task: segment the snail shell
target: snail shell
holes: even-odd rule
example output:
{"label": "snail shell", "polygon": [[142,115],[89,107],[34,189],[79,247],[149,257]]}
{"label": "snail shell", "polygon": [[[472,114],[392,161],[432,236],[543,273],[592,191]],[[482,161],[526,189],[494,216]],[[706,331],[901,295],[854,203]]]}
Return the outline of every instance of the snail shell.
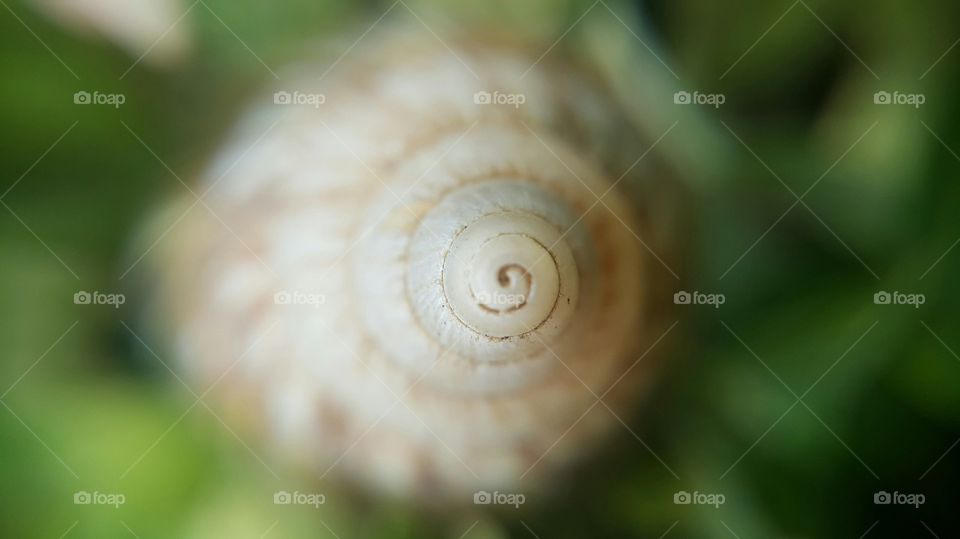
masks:
{"label": "snail shell", "polygon": [[[449,494],[464,502],[478,488],[528,488],[543,484],[604,438],[618,421],[596,401],[616,403],[635,386],[623,375],[644,373],[647,367],[632,369],[649,336],[644,314],[647,263],[631,230],[642,230],[636,204],[616,182],[626,168],[616,156],[625,144],[633,158],[641,153],[637,135],[593,78],[565,58],[538,63],[533,50],[445,40],[452,50],[428,35],[393,31],[354,52],[319,82],[316,69],[282,89],[324,95],[318,106],[277,106],[266,96],[206,172],[200,185],[210,212],[193,203],[170,241],[160,264],[160,297],[185,372],[215,387],[218,402],[238,421],[255,422],[284,453],[310,466],[317,478],[335,474],[396,494]],[[523,96],[523,104],[483,104],[477,91]]]}

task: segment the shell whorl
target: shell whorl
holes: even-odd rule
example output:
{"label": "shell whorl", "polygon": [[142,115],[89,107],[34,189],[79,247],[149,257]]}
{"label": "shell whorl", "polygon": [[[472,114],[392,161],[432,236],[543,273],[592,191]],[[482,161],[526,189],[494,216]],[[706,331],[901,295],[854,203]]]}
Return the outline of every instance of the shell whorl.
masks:
{"label": "shell whorl", "polygon": [[[589,413],[598,399],[631,369],[643,339],[644,263],[632,230],[640,230],[634,203],[615,186],[618,171],[603,154],[619,112],[575,72],[544,69],[519,77],[532,60],[516,51],[462,49],[457,54],[476,70],[480,83],[443,47],[414,40],[380,44],[322,84],[324,107],[266,107],[255,113],[207,174],[216,218],[193,212],[173,249],[164,294],[185,370],[198,377],[216,381],[227,368],[233,372],[218,388],[223,402],[256,419],[277,443],[325,474],[333,465],[345,474],[393,492],[468,493],[480,487],[511,487],[548,477],[592,445],[614,422],[608,413]],[[475,92],[501,86],[526,96],[524,107],[477,106]],[[322,296],[314,305],[275,301],[277,292]]]}
{"label": "shell whorl", "polygon": [[[581,230],[568,230],[577,218],[566,203],[545,189],[518,178],[482,179],[476,183],[458,186],[436,198],[435,205],[417,222],[407,222],[397,228],[398,220],[417,219],[401,205],[387,227],[376,230],[374,239],[360,257],[360,293],[375,304],[367,304],[371,328],[380,328],[377,338],[395,352],[396,360],[416,368],[431,368],[432,379],[450,388],[500,391],[537,382],[533,372],[544,365],[547,344],[555,341],[572,321],[579,297],[580,267],[592,257]],[[381,270],[396,255],[404,267],[398,268],[399,286],[380,287]],[[384,309],[382,293],[395,288],[396,295],[389,296]],[[578,264],[570,243],[575,243],[582,263]],[[398,240],[396,254],[389,249],[393,240]],[[433,365],[442,354],[446,360]],[[409,235],[400,239],[393,234]]]}
{"label": "shell whorl", "polygon": [[439,290],[444,295],[442,300],[462,324],[483,338],[504,339],[519,337],[535,330],[552,319],[561,330],[566,327],[577,296],[578,277],[575,263],[559,232],[553,225],[531,214],[506,211],[485,215],[470,223],[459,232],[443,256]]}

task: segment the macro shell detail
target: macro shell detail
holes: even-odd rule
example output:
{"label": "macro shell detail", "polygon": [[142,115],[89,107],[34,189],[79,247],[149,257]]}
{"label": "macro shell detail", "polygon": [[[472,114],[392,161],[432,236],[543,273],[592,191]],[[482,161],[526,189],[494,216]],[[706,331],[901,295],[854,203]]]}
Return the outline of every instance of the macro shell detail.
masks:
{"label": "macro shell detail", "polygon": [[[513,488],[542,484],[602,440],[618,419],[597,405],[599,397],[612,403],[633,384],[626,379],[645,343],[646,259],[632,231],[642,229],[635,200],[618,184],[624,169],[608,149],[624,124],[618,110],[591,77],[562,62],[545,62],[529,71],[537,56],[521,48],[445,45],[397,32],[358,49],[322,78],[307,66],[284,78],[284,90],[324,95],[320,106],[280,106],[266,100],[251,112],[200,179],[211,212],[190,211],[165,248],[159,297],[183,367],[191,377],[215,385],[216,402],[235,420],[253,424],[281,453],[309,467],[319,479],[332,474],[397,494],[468,494],[480,488]],[[488,103],[477,97],[493,91],[523,96],[523,104]]]}

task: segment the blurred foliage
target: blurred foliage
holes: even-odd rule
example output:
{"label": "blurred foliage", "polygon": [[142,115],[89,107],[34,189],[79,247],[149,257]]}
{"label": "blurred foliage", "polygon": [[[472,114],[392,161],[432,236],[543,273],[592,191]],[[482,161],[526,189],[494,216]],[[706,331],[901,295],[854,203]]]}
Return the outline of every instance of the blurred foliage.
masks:
{"label": "blurred foliage", "polygon": [[[942,2],[739,1],[731,5],[703,0],[596,4],[587,0],[472,3],[419,1],[394,6],[396,17],[410,17],[409,6],[429,20],[510,24],[551,41],[580,19],[566,39],[603,64],[636,120],[656,134],[680,120],[663,145],[691,184],[695,235],[677,239],[692,257],[676,288],[724,293],[728,301],[718,309],[692,306],[668,341],[673,349],[654,392],[631,422],[642,442],[625,430],[550,499],[518,512],[439,517],[386,502],[332,500],[321,508],[274,506],[268,499],[279,483],[202,405],[185,411],[193,399],[123,325],[136,323],[136,306],[90,309],[72,304],[76,290],[123,290],[131,235],[160,201],[179,192],[213,149],[248,99],[308,43],[368,25],[393,3],[289,0],[268,3],[204,0],[185,21],[196,39],[190,62],[166,71],[139,65],[120,78],[135,60],[101,40],[72,33],[41,17],[29,3],[6,2],[0,13],[0,53],[6,74],[0,81],[2,200],[0,227],[2,325],[0,440],[0,535],[11,537],[222,537],[296,536],[383,537],[526,537],[861,537],[952,537],[949,516],[956,507],[960,424],[960,327],[956,324],[960,223],[960,102],[958,5]],[[121,109],[76,107],[71,94],[82,89],[124,93],[129,99]],[[728,101],[718,109],[673,106],[671,94],[681,89],[723,93]],[[75,491],[124,492],[128,502],[117,509],[71,504]],[[927,502],[918,509],[873,504],[874,491],[923,492]],[[871,97],[878,90],[925,94],[923,107],[877,106]],[[727,502],[719,508],[672,503],[679,490],[724,493]],[[874,305],[878,289],[926,294],[921,307]]]}

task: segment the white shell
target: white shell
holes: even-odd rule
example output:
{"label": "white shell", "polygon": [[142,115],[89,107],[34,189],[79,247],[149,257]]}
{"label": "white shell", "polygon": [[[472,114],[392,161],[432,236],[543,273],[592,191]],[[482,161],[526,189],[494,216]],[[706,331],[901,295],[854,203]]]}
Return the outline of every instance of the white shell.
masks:
{"label": "white shell", "polygon": [[[641,230],[633,205],[614,184],[625,168],[605,157],[620,113],[586,76],[569,66],[543,64],[523,75],[537,57],[528,51],[453,45],[455,55],[438,41],[400,33],[360,48],[319,83],[307,77],[281,90],[323,93],[320,106],[280,106],[267,97],[206,173],[199,191],[212,211],[195,206],[168,241],[160,297],[165,303],[183,367],[193,378],[217,385],[215,395],[240,419],[258,423],[284,452],[308,464],[318,478],[334,474],[399,494],[453,495],[452,503],[468,503],[477,488],[523,488],[541,484],[595,444],[619,422],[596,400],[610,388],[632,391],[621,379],[633,366],[647,337],[643,314],[646,269],[633,230]],[[477,91],[524,95],[523,105],[476,104]]]}
{"label": "white shell", "polygon": [[53,19],[69,28],[80,32],[97,33],[114,42],[139,61],[160,66],[176,64],[187,56],[191,48],[192,36],[189,29],[191,23],[186,17],[193,8],[181,0],[141,0],[134,2],[127,0],[31,0],[36,7]]}

